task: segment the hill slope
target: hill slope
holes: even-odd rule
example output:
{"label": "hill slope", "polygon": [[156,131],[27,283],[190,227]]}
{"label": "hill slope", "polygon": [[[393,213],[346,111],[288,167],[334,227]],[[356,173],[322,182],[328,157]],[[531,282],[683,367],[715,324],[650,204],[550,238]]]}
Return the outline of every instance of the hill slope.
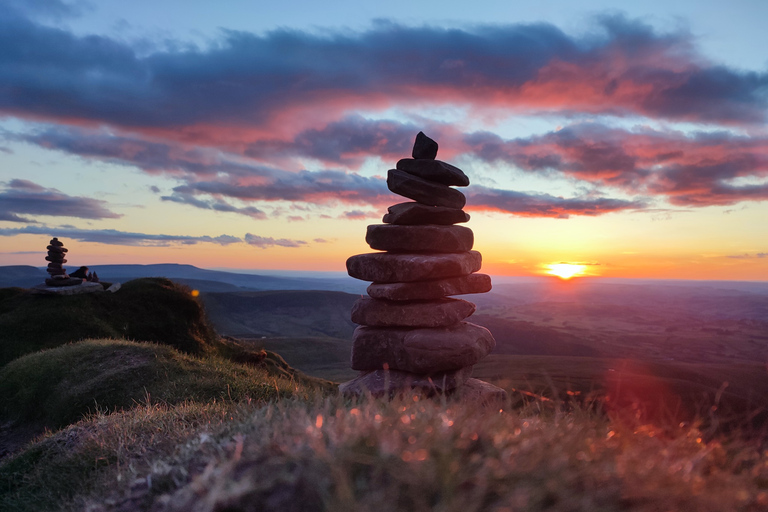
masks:
{"label": "hill slope", "polygon": [[164,343],[184,352],[198,354],[212,350],[218,337],[206,317],[202,305],[190,293],[190,289],[163,278],[151,278],[129,281],[116,293],[98,293],[69,296],[57,296],[35,295],[21,289],[0,289],[0,366],[27,353],[89,338],[115,338]]}

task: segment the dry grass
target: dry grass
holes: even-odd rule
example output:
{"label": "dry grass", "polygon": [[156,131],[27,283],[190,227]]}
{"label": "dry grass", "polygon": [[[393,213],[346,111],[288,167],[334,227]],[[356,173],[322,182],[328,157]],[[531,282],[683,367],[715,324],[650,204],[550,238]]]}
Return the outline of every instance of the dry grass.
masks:
{"label": "dry grass", "polygon": [[[345,402],[338,398],[307,400],[283,399],[261,407],[246,403],[186,404],[175,407],[147,406],[115,415],[98,415],[39,441],[10,464],[26,464],[26,473],[16,485],[15,501],[7,499],[0,506],[20,505],[7,510],[174,511],[395,511],[500,511],[513,510],[592,511],[636,510],[761,511],[768,507],[768,457],[763,438],[723,437],[707,440],[695,426],[656,426],[620,421],[578,407],[568,411],[541,401],[511,412],[479,410],[469,404],[416,400],[383,403],[378,401]],[[47,503],[56,503],[57,507],[23,508],[24,500],[50,493]],[[63,468],[77,468],[79,479],[70,473],[58,488],[50,478]],[[9,464],[1,468],[7,476]]]}

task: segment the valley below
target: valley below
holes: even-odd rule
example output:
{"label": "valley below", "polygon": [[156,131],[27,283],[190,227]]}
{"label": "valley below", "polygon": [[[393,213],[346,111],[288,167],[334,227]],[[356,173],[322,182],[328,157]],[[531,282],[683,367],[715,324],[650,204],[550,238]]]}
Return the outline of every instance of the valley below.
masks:
{"label": "valley below", "polygon": [[[493,382],[517,394],[564,398],[614,394],[617,402],[630,400],[648,409],[696,410],[713,406],[716,400],[721,407],[760,409],[768,408],[764,390],[768,388],[768,287],[753,283],[696,283],[674,282],[624,284],[547,280],[534,283],[499,283],[491,293],[462,297],[478,305],[476,313],[467,320],[490,329],[498,343],[493,353],[475,366],[473,376]],[[348,365],[354,324],[348,319],[351,306],[360,295],[327,291],[265,291],[249,292],[202,293],[202,297],[211,320],[221,334],[236,338],[251,346],[279,352],[289,364],[310,375],[340,382],[358,375]]]}

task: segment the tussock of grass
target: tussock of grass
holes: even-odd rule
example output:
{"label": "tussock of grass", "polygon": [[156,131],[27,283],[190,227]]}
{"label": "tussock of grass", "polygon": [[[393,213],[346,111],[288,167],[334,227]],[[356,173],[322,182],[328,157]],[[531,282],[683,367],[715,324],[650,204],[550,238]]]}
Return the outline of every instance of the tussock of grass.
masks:
{"label": "tussock of grass", "polygon": [[[160,404],[146,404],[121,413],[110,414],[96,413],[86,420],[46,436],[0,465],[0,509],[18,512],[51,511],[83,511],[86,497],[100,502],[117,488],[124,492],[139,489],[141,498],[131,510],[147,509],[156,494],[175,489],[194,474],[201,473],[207,460],[217,457],[216,452],[226,448],[204,442],[209,431],[216,431],[225,435],[233,421],[242,422],[258,406],[256,402],[217,401],[209,403],[185,403],[172,407]],[[168,466],[182,458],[188,465]],[[145,477],[140,483],[135,480],[140,476]]]}
{"label": "tussock of grass", "polygon": [[0,289],[0,366],[20,356],[43,349],[56,347],[71,342],[92,338],[116,338],[163,343],[187,353],[200,354],[215,350],[217,335],[206,317],[203,307],[187,287],[164,278],[146,278],[126,282],[117,293],[86,294],[70,296],[53,296],[35,295],[19,289]]}
{"label": "tussock of grass", "polygon": [[[757,441],[705,440],[695,427],[666,428],[665,433],[650,425],[629,425],[578,408],[567,413],[555,408],[541,413],[541,403],[510,412],[480,411],[470,404],[419,401],[346,403],[333,398],[308,401],[283,400],[258,408],[246,404],[186,405],[175,407],[144,407],[109,416],[99,415],[40,441],[0,468],[0,481],[11,481],[10,490],[0,497],[0,505],[23,504],[26,495],[47,494],[53,510],[229,511],[392,511],[497,511],[512,510],[599,511],[634,510],[760,511],[768,505],[768,452],[762,451]],[[49,476],[68,467],[76,468],[71,478]],[[12,478],[26,470],[24,478]]]}
{"label": "tussock of grass", "polygon": [[263,402],[277,398],[310,393],[323,387],[323,382],[293,375],[275,365],[246,366],[215,357],[201,359],[183,354],[168,346],[115,340],[89,340],[23,356],[0,369],[0,418],[42,424],[50,428],[58,428],[78,420],[85,414],[98,410],[109,411],[132,407],[147,400],[169,404],[178,404],[186,401],[241,400],[250,399]]}

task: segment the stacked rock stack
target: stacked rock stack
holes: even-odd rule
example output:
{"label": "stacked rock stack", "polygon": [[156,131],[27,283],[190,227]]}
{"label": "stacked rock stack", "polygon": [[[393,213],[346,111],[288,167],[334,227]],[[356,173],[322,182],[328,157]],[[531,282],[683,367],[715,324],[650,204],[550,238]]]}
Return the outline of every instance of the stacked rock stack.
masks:
{"label": "stacked rock stack", "polygon": [[361,372],[358,377],[341,385],[340,390],[346,395],[358,395],[366,391],[378,396],[391,396],[407,391],[419,391],[428,395],[461,392],[462,396],[483,401],[503,400],[506,394],[502,389],[471,377],[472,367],[496,346],[492,334],[485,328],[465,321],[475,310],[475,305],[465,300],[448,297],[454,295],[488,292],[492,287],[489,275],[475,273],[481,268],[481,253],[472,250],[474,239],[472,230],[455,224],[467,222],[470,216],[462,210],[467,198],[453,186],[467,187],[470,181],[461,169],[436,159],[438,147],[436,142],[420,132],[416,138],[411,159],[402,159],[388,174],[387,185],[391,191],[415,201],[390,206],[382,224],[368,225],[366,241],[374,250],[385,251],[352,256],[347,261],[347,269],[350,276],[373,283],[367,288],[368,296],[358,300],[352,308],[352,322],[359,324],[354,334],[351,361],[352,368]]}
{"label": "stacked rock stack", "polygon": [[45,280],[46,285],[51,286],[68,286],[82,283],[82,279],[72,278],[67,275],[66,270],[63,266],[63,263],[66,263],[65,255],[68,251],[58,239],[55,236],[49,243],[47,247],[48,252],[45,258],[48,262],[47,271],[51,277]]}

